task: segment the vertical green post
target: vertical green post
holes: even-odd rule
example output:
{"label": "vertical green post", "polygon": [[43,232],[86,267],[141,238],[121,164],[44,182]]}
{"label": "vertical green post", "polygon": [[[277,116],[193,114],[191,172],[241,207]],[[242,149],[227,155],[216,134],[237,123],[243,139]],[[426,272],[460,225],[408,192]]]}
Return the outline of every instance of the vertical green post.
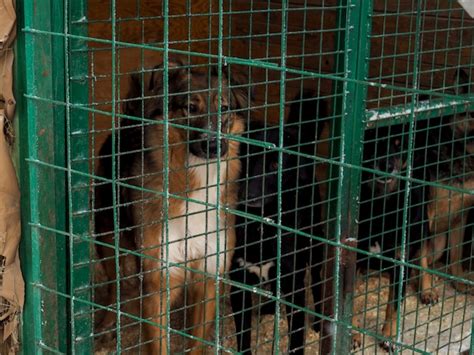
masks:
{"label": "vertical green post", "polygon": [[[70,39],[67,35],[76,35],[87,36],[88,32],[87,21],[87,0],[66,1],[68,6],[65,10],[65,16],[68,20],[65,30],[66,66],[66,95],[67,155],[69,210],[69,294],[73,296],[70,301],[71,347],[71,352],[81,354],[92,353],[93,348],[92,329],[92,309],[88,302],[76,302],[75,299],[91,301],[91,257],[92,241],[85,241],[90,235],[90,198],[89,193],[90,179],[72,172],[71,170],[86,173],[90,173],[89,159],[90,155],[89,142],[89,113],[80,107],[89,103],[87,78],[89,57],[87,42],[81,39]],[[84,237],[79,240],[77,236]]]}
{"label": "vertical green post", "polygon": [[[368,58],[370,54],[370,46],[369,36],[371,25],[372,5],[370,1],[340,0],[339,4],[338,17],[337,55],[335,60],[337,73],[343,74],[344,79],[368,80]],[[326,285],[326,291],[334,294],[333,298],[325,307],[325,312],[333,316],[336,322],[332,327],[332,333],[327,329],[327,325],[323,327],[323,335],[333,334],[322,339],[322,351],[337,354],[348,353],[351,345],[352,296],[355,272],[356,254],[337,247],[329,256],[330,261],[325,277],[332,276],[329,281],[333,285]],[[345,80],[335,83],[334,115],[335,119],[332,129],[332,134],[335,139],[331,149],[332,159],[359,167],[361,163],[367,86]],[[357,169],[330,166],[331,184],[329,191],[331,204],[328,208],[328,218],[337,221],[328,226],[328,235],[333,235],[338,244],[353,245],[357,237],[357,221],[361,171]],[[327,289],[333,287],[333,292]]]}
{"label": "vertical green post", "polygon": [[[286,70],[287,43],[288,5],[288,0],[281,1],[281,34],[280,63],[281,68],[279,82],[279,132],[277,182],[277,222],[278,226],[282,225],[282,193],[283,189],[282,182],[282,172],[283,156],[282,149],[284,146],[284,126],[286,83]],[[274,331],[274,336],[273,353],[280,354],[280,349],[279,345],[280,339],[280,301],[282,297],[281,286],[281,267],[282,249],[281,251],[282,234],[281,227],[277,228],[276,241],[277,239],[276,272],[276,294],[277,302],[275,302]]]}
{"label": "vertical green post", "polygon": [[[74,241],[72,235],[86,235],[89,231],[89,216],[84,212],[89,210],[89,179],[72,175],[71,169],[89,173],[88,114],[73,105],[88,103],[87,79],[88,59],[84,42],[69,39],[67,34],[88,34],[85,20],[85,4],[83,0],[71,2],[72,8],[67,8],[68,2],[45,0],[25,0],[18,8],[19,30],[16,67],[17,78],[16,95],[19,103],[17,122],[21,122],[19,132],[19,164],[22,195],[22,242],[21,247],[22,267],[26,282],[26,299],[22,332],[24,354],[37,354],[52,349],[64,353],[90,353],[91,313],[89,307],[76,303],[73,298],[90,299],[89,243]],[[53,32],[59,35],[37,34],[35,30]],[[69,294],[74,296],[69,300],[59,294]],[[48,312],[38,311],[48,308]],[[70,79],[79,77],[83,80]]]}
{"label": "vertical green post", "polygon": [[[66,315],[66,300],[55,293],[66,292],[66,240],[62,233],[66,227],[65,184],[65,176],[63,172],[40,163],[63,167],[65,163],[64,134],[64,107],[51,101],[64,101],[64,47],[62,38],[48,35],[35,34],[31,30],[61,31],[64,25],[62,2],[47,0],[25,0],[17,6],[18,25],[22,30],[18,31],[17,54],[15,65],[17,77],[15,91],[18,102],[17,116],[20,154],[19,159],[22,219],[22,242],[20,248],[23,272],[26,282],[26,294],[22,332],[23,345],[22,352],[26,354],[38,354],[49,348],[54,348],[61,352],[67,352],[67,337],[61,336],[68,327]],[[51,312],[40,312],[48,308]]]}

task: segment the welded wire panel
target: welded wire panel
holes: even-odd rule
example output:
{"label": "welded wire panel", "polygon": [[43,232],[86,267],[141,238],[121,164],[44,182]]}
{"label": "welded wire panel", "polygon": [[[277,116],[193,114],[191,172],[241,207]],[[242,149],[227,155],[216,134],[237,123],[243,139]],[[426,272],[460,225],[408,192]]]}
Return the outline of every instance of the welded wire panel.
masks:
{"label": "welded wire panel", "polygon": [[[229,302],[234,296],[252,288],[255,299],[251,308],[251,347],[252,351],[289,350],[289,333],[306,333],[307,349],[318,349],[318,335],[312,328],[318,317],[314,310],[315,299],[311,291],[313,283],[322,286],[323,280],[312,281],[309,266],[323,266],[323,256],[312,259],[306,254],[313,235],[319,238],[318,250],[322,250],[322,206],[326,203],[318,196],[327,186],[326,168],[310,159],[315,153],[318,132],[328,138],[332,82],[317,76],[321,72],[331,73],[335,48],[322,49],[323,42],[335,36],[336,5],[326,8],[320,4],[287,4],[257,1],[249,4],[229,2],[186,2],[170,5],[164,17],[166,4],[142,2],[131,5],[117,3],[101,12],[90,7],[90,33],[106,41],[91,45],[90,57],[92,74],[91,88],[93,104],[99,109],[91,118],[95,166],[113,165],[115,186],[108,181],[94,180],[94,213],[108,217],[107,225],[100,225],[96,219],[96,237],[99,242],[110,233],[137,241],[143,238],[149,225],[161,225],[161,233],[170,235],[180,223],[186,236],[185,245],[203,245],[212,243],[216,233],[223,236],[218,256],[224,254],[226,236],[233,226],[227,225],[216,231],[213,223],[220,218],[213,201],[218,190],[213,180],[216,167],[205,162],[192,160],[194,147],[206,143],[192,130],[184,130],[183,142],[187,147],[187,163],[179,167],[151,167],[148,158],[155,150],[164,155],[177,143],[169,132],[168,147],[160,137],[151,144],[147,132],[158,129],[149,112],[152,106],[162,115],[168,101],[168,123],[173,129],[189,125],[191,121],[175,118],[183,110],[194,116],[201,102],[188,101],[200,96],[204,102],[217,93],[221,101],[221,115],[225,115],[226,106],[239,115],[250,131],[252,121],[262,121],[262,128],[252,130],[264,136],[254,139],[244,134],[240,139],[243,165],[251,158],[265,159],[261,153],[267,150],[272,154],[274,170],[263,169],[259,176],[266,185],[271,175],[277,176],[277,189],[272,192],[261,191],[262,196],[271,200],[272,207],[287,204],[288,210],[277,209],[265,215],[265,208],[247,211],[245,192],[238,195],[240,206],[234,205],[238,240],[230,252],[244,254],[232,260],[230,274],[259,269],[268,272],[257,283],[226,276],[217,296],[218,312],[212,321],[216,323],[211,339],[197,339],[212,349],[238,350],[236,335],[244,330],[236,328],[235,318],[244,313]],[[138,351],[146,342],[144,331],[146,300],[152,292],[147,288],[146,249],[137,248],[133,256],[119,257],[117,246],[101,250],[97,256],[94,292],[96,303],[104,305],[111,291],[118,296],[109,313],[97,309],[95,317],[99,324],[105,316],[113,321],[95,332],[95,348]],[[170,295],[180,292],[180,300],[171,306],[165,292],[161,291],[162,313],[172,323],[169,332],[169,352],[184,350],[186,333],[193,332],[189,311],[194,306],[189,291],[193,286],[194,255],[185,255],[181,264],[172,266],[184,272],[186,289],[168,284]],[[164,192],[146,184],[167,174],[169,195],[181,197],[183,209],[178,212],[167,209],[168,217],[150,218],[146,212],[150,205],[166,210],[158,201]],[[252,247],[262,251],[270,244],[270,253],[254,260],[247,259],[246,229],[256,223],[266,230],[265,239],[254,242]],[[229,96],[255,96],[254,102],[234,107],[227,101]],[[287,316],[303,317],[302,329],[289,329],[284,309],[287,304]],[[182,241],[169,239],[163,245],[162,260]],[[152,68],[163,63],[163,53],[152,48],[169,47],[168,67]],[[211,266],[216,263],[216,257],[210,252],[204,260],[210,265],[205,274],[215,279]],[[279,129],[291,110],[293,122],[288,124],[289,138]],[[196,187],[192,181],[197,175],[209,183],[207,188]],[[138,73],[134,96],[129,96],[131,85],[130,74]],[[115,266],[111,281],[104,273],[105,263]],[[204,122],[220,113],[204,111],[199,118]],[[127,116],[118,120],[110,116],[114,108]],[[227,78],[232,87],[218,86],[219,78]],[[252,178],[242,175],[237,182],[243,187]],[[171,55],[176,58],[175,50],[182,50],[177,69]],[[281,264],[297,262],[299,266],[290,271]],[[164,78],[155,91],[149,88],[157,78]],[[265,142],[265,132],[271,127],[273,141]],[[125,265],[124,272],[117,274],[117,259]],[[199,234],[192,231],[204,220],[206,225]],[[140,218],[131,220],[129,211],[139,211]],[[114,198],[109,201],[102,201],[102,190]],[[243,150],[260,149],[260,154],[245,154]],[[245,60],[241,66],[231,65],[232,59]],[[223,172],[229,169],[222,160],[219,169]],[[291,68],[296,73],[284,75],[284,68]],[[211,134],[209,127],[201,126],[202,133]],[[120,98],[109,97],[112,87]],[[178,189],[173,183],[186,177]],[[286,169],[282,163],[290,158],[292,162]],[[289,186],[285,183],[290,178],[298,184]],[[312,199],[298,202],[296,195]],[[309,90],[303,100],[297,93]],[[274,315],[263,316],[262,307]],[[307,300],[297,303],[294,294]],[[219,52],[225,56],[217,67]],[[294,177],[307,174],[305,182]],[[168,96],[163,80],[168,77]],[[117,307],[124,313],[119,322]],[[301,219],[306,219],[304,228],[299,228]],[[115,71],[110,71],[110,62],[115,63]],[[139,44],[134,48],[121,42]],[[122,184],[139,185],[133,189]],[[301,342],[296,348],[302,349],[306,344]],[[110,335],[117,341],[106,342]],[[315,184],[315,171],[320,182]],[[203,73],[199,77],[190,71]],[[299,284],[288,289],[297,280]]]}
{"label": "welded wire panel", "polygon": [[453,1],[406,1],[260,0],[240,1],[70,0],[57,7],[46,1],[39,11],[49,24],[32,20],[36,2],[25,1],[26,116],[28,123],[25,163],[30,235],[26,242],[28,294],[25,334],[33,339],[31,353],[40,349],[61,353],[176,353],[180,352],[325,353],[374,353],[385,351],[408,353],[457,353],[471,349],[473,324],[472,168],[473,56],[472,19]]}
{"label": "welded wire panel", "polygon": [[[375,342],[383,342],[388,335],[400,342],[401,350],[411,351],[451,353],[470,349],[472,325],[472,234],[467,221],[471,197],[469,184],[471,159],[469,145],[471,113],[472,31],[472,20],[463,9],[454,2],[379,2],[375,4],[370,42],[371,50],[369,80],[376,84],[367,91],[367,115],[369,128],[364,135],[364,161],[362,166],[376,171],[362,174],[359,231],[359,245],[371,253],[358,259],[368,270],[377,269],[376,273],[369,272],[368,283],[362,288],[359,284],[354,309],[365,303],[357,318],[368,332],[362,339],[361,351],[371,351],[373,338],[368,333],[372,328],[377,334]],[[392,291],[396,293],[398,311],[392,326],[394,332],[386,331]],[[373,254],[388,256],[393,260],[374,259]],[[464,107],[457,110],[456,102],[462,102]],[[407,264],[400,268],[400,261]]]}
{"label": "welded wire panel", "polygon": [[[374,6],[372,33],[370,39],[371,51],[369,77],[370,81],[397,87],[421,89],[443,93],[451,93],[457,86],[452,80],[455,69],[472,63],[473,35],[473,20],[456,1],[378,1]],[[369,88],[368,99],[368,108],[393,106],[410,102],[410,94],[395,91],[388,87],[381,86]]]}

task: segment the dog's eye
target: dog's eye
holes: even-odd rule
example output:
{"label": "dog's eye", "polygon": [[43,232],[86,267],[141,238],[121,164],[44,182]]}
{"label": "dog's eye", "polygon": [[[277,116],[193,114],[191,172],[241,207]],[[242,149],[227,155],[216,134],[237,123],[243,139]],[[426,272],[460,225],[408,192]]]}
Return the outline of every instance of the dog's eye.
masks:
{"label": "dog's eye", "polygon": [[197,113],[198,109],[196,105],[194,104],[189,104],[188,109],[189,113]]}
{"label": "dog's eye", "polygon": [[229,106],[225,105],[222,105],[221,108],[221,112],[227,112],[229,110]]}

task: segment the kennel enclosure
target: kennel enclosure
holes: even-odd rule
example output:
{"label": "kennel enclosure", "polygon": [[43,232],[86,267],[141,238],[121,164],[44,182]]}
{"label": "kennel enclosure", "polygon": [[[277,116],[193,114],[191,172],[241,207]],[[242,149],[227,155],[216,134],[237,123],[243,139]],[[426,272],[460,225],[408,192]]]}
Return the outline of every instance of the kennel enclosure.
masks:
{"label": "kennel enclosure", "polygon": [[[103,336],[114,336],[105,351],[137,352],[142,342],[139,326],[143,319],[122,309],[131,301],[118,294],[118,305],[108,306],[99,302],[105,284],[115,282],[119,290],[126,286],[119,272],[113,281],[100,279],[100,261],[94,250],[94,184],[110,184],[115,188],[124,184],[118,175],[109,181],[95,175],[100,148],[109,133],[117,137],[131,73],[138,73],[145,81],[155,65],[168,61],[173,56],[180,56],[200,70],[216,65],[220,78],[236,67],[248,76],[243,87],[256,98],[242,114],[246,120],[255,119],[283,127],[289,100],[306,87],[330,102],[330,115],[313,157],[323,202],[323,220],[326,236],[310,236],[293,231],[298,237],[314,239],[327,245],[328,259],[315,261],[325,263],[324,314],[316,314],[310,304],[303,310],[310,318],[321,317],[327,326],[320,335],[306,334],[307,352],[320,347],[344,354],[351,345],[351,319],[354,312],[364,318],[359,329],[365,339],[359,351],[373,353],[381,339],[382,312],[388,287],[379,274],[360,284],[354,277],[361,175],[369,163],[363,159],[364,131],[408,122],[406,155],[413,156],[417,121],[474,112],[471,84],[460,84],[453,79],[462,67],[473,77],[474,21],[456,1],[399,0],[395,1],[311,0],[192,1],[116,0],[25,0],[18,3],[19,31],[17,70],[19,173],[22,191],[23,241],[21,256],[27,289],[23,326],[23,352],[28,353],[88,353],[101,350]],[[417,288],[397,316],[396,351],[431,352],[473,350],[472,296],[456,293],[450,285],[454,279],[474,288],[472,278],[450,275],[448,262],[425,271],[439,277],[440,302],[430,309],[416,302]],[[229,278],[223,277],[214,338],[205,342],[214,351],[236,352],[232,315],[227,303]],[[275,311],[275,318],[254,325],[255,351],[285,352],[284,316]],[[104,309],[116,313],[117,325],[99,332],[94,323]],[[472,234],[464,239],[465,256],[459,261],[472,277]],[[120,234],[120,195],[113,206],[116,237]],[[281,216],[260,222],[278,227],[279,244],[286,228],[278,223]],[[473,191],[444,184],[442,188],[468,196]],[[410,158],[407,169],[396,176],[410,182],[412,178]],[[168,332],[174,336],[188,336],[179,328],[170,325]],[[116,265],[123,252],[117,240],[114,247]],[[402,259],[392,261],[412,269],[421,268]],[[254,289],[256,296],[269,297],[263,288]],[[402,226],[402,247],[406,247],[406,225]],[[136,125],[151,123],[141,117],[135,117]],[[280,293],[276,293],[277,304],[285,304]],[[428,180],[421,182],[428,187],[439,183]],[[164,124],[174,124],[164,113]],[[283,145],[268,148],[283,151]],[[470,171],[463,171],[462,177],[468,178]],[[353,303],[363,305],[354,311]],[[457,141],[469,141],[466,135]],[[139,260],[144,255],[135,251]]]}

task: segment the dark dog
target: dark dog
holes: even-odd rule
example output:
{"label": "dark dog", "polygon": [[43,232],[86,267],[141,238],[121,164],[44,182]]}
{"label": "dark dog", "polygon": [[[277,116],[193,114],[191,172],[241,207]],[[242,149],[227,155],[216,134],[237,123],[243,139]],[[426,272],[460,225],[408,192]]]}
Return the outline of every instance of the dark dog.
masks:
{"label": "dark dog", "polygon": [[[399,125],[384,128],[366,130],[364,149],[364,166],[380,172],[390,174],[390,176],[383,176],[366,172],[362,174],[360,208],[359,217],[358,248],[385,257],[400,260],[401,256],[402,238],[404,220],[404,209],[407,207],[405,257],[406,262],[413,262],[421,247],[421,243],[428,237],[428,221],[425,203],[426,193],[426,188],[419,184],[411,183],[408,204],[405,203],[406,181],[397,178],[406,171],[407,163],[407,156],[406,152],[408,136],[406,126]],[[384,270],[389,273],[390,285],[385,320],[382,331],[383,337],[392,338],[396,335],[396,321],[398,284],[402,286],[402,292],[405,292],[407,271],[401,273],[401,267],[390,261],[386,261],[359,253],[357,259],[358,269]],[[354,346],[360,346],[360,334],[354,334]],[[382,341],[381,346],[388,350],[391,346],[389,341]],[[353,323],[358,324],[355,316]]]}
{"label": "dark dog", "polygon": [[[473,191],[474,184],[474,112],[458,114],[417,122],[417,150],[426,155],[426,161],[420,169],[426,180],[439,183],[466,191]],[[428,268],[444,254],[447,244],[449,248],[449,262],[451,274],[459,278],[469,279],[463,268],[461,261],[463,253],[463,239],[469,210],[474,204],[474,195],[457,191],[453,191],[437,186],[431,186],[429,192],[428,212],[430,229],[430,239],[423,245],[420,262],[423,268]],[[437,302],[439,295],[433,287],[431,274],[423,272],[421,280],[422,298],[428,302]],[[468,74],[463,70],[456,72],[456,80],[457,94],[464,95],[473,92],[472,85]],[[474,288],[458,280],[453,282],[454,287],[459,291],[474,294]]]}
{"label": "dark dog", "polygon": [[[97,171],[98,175],[109,179],[113,176],[112,159],[117,159],[116,180],[134,186],[117,188],[117,201],[121,207],[118,212],[120,228],[114,234],[113,191],[111,184],[98,184],[96,191],[96,231],[98,239],[111,246],[97,246],[99,256],[105,259],[104,267],[110,280],[123,275],[124,268],[116,271],[114,261],[114,238],[120,238],[119,247],[131,250],[137,249],[145,255],[143,262],[144,280],[143,317],[159,325],[144,324],[144,334],[149,354],[167,353],[167,329],[166,301],[169,296],[170,308],[180,299],[181,290],[186,287],[186,307],[190,313],[187,326],[194,338],[188,348],[194,353],[201,353],[203,349],[199,339],[208,339],[213,322],[217,297],[215,279],[229,268],[235,241],[234,216],[214,206],[218,203],[226,207],[237,207],[237,179],[240,172],[240,162],[238,158],[239,144],[225,134],[239,135],[243,130],[243,120],[235,110],[248,108],[247,90],[229,87],[236,82],[224,74],[220,84],[216,70],[201,72],[189,69],[179,61],[169,61],[169,121],[180,126],[170,126],[165,133],[162,119],[163,111],[163,72],[156,69],[144,91],[139,80],[132,80],[132,89],[124,109],[126,115],[148,118],[148,122],[124,120],[117,138],[116,155],[112,157],[112,138],[107,140],[101,150],[102,160]],[[115,281],[109,291],[111,306],[116,302]],[[218,113],[218,84],[222,85],[220,117]],[[221,127],[222,139],[217,141],[217,127]],[[166,136],[169,144],[164,145]]]}
{"label": "dark dog", "polygon": [[[269,286],[272,292],[276,294],[277,258],[279,246],[277,242],[277,228],[264,222],[237,216],[236,225],[237,244],[231,267],[231,277],[233,281],[249,285]],[[289,153],[282,153],[281,172],[281,224],[286,227],[320,237],[324,234],[320,225],[320,199],[318,187],[315,183],[314,171],[315,165],[314,161]],[[277,223],[278,207],[278,152],[250,144],[242,146],[243,178],[241,185],[241,203],[238,210],[257,216],[261,219],[270,219]],[[306,307],[305,290],[305,274],[308,263],[311,267],[314,299],[317,305],[316,310],[319,314],[322,251],[312,239],[281,230],[281,280],[281,296],[289,303],[302,307]],[[292,105],[289,120],[284,129],[284,146],[288,149],[307,151],[313,150],[317,135],[316,130],[317,107],[318,100],[304,95],[301,110],[298,102]],[[251,353],[251,344],[252,292],[233,286],[231,290],[231,301],[236,326],[238,350],[244,353]],[[287,304],[286,309],[290,337],[289,348],[292,353],[304,353],[305,313]],[[279,141],[279,127],[265,127],[257,123],[250,125],[248,138],[277,145]],[[264,313],[272,313],[276,312],[275,303],[267,299],[260,310]],[[324,101],[318,102],[323,113]],[[305,131],[299,131],[304,125]]]}

